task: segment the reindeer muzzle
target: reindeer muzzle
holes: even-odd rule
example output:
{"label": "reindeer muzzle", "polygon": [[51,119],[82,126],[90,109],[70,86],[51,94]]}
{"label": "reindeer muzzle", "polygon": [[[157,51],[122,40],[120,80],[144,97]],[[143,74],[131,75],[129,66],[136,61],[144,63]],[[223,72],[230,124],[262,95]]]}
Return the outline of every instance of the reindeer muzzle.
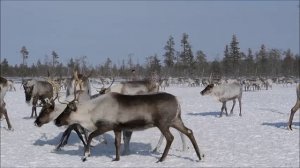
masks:
{"label": "reindeer muzzle", "polygon": [[41,127],[43,125],[39,120],[35,120],[34,125],[38,127]]}
{"label": "reindeer muzzle", "polygon": [[59,120],[55,119],[54,122],[57,127],[59,127],[63,126],[63,123]]}

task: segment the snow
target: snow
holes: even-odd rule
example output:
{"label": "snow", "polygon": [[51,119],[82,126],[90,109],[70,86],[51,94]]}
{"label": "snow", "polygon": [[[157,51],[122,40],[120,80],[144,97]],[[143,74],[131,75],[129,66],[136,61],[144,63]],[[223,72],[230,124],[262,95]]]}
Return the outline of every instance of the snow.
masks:
{"label": "snow", "polygon": [[[73,131],[70,137],[69,142],[61,151],[53,152],[53,150],[58,143],[65,128],[63,127],[58,128],[52,122],[39,128],[34,126],[34,119],[30,119],[31,107],[25,103],[25,99],[24,92],[20,85],[16,85],[17,92],[7,92],[5,99],[9,115],[14,131],[8,131],[5,120],[1,120],[1,167],[299,167],[299,132],[300,128],[299,119],[299,112],[296,113],[293,122],[293,131],[287,130],[287,123],[290,111],[296,100],[296,92],[295,85],[287,87],[280,85],[273,85],[273,90],[267,90],[243,92],[242,105],[242,117],[238,117],[238,102],[236,105],[233,116],[228,116],[218,117],[222,105],[212,97],[208,96],[201,96],[199,92],[204,88],[200,87],[168,87],[165,91],[176,95],[180,101],[182,109],[182,118],[185,124],[188,128],[192,129],[201,153],[206,156],[199,162],[194,149],[190,141],[186,139],[188,150],[183,152],[179,133],[173,129],[170,129],[175,138],[165,162],[155,163],[161,156],[165,145],[165,141],[157,154],[151,152],[157,143],[161,133],[155,128],[134,132],[130,143],[131,151],[131,155],[121,156],[120,161],[114,162],[112,160],[115,156],[114,137],[113,133],[109,132],[105,134],[109,144],[97,143],[91,150],[92,156],[85,162],[80,161],[83,154],[83,146],[77,135]],[[229,110],[232,104],[230,101],[226,106]]]}

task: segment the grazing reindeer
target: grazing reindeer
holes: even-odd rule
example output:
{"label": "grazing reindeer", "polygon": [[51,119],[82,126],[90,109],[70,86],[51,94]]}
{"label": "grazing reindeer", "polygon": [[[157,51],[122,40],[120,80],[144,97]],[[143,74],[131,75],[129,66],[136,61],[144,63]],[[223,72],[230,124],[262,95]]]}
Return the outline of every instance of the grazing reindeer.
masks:
{"label": "grazing reindeer", "polygon": [[167,141],[165,149],[162,156],[159,161],[164,161],[167,155],[174,138],[169,129],[171,126],[188,136],[192,143],[200,161],[201,159],[200,152],[192,131],[185,127],[181,119],[181,111],[179,103],[175,96],[167,93],[161,93],[142,95],[125,95],[117,93],[108,93],[91,100],[77,105],[75,102],[76,98],[68,104],[64,111],[61,113],[55,121],[55,126],[71,125],[76,123],[93,132],[89,135],[84,154],[83,161],[90,155],[90,143],[93,138],[113,129],[115,136],[116,157],[113,161],[118,161],[120,157],[121,130],[129,130],[144,129],[152,127],[158,127],[161,132],[165,137]]}
{"label": "grazing reindeer", "polygon": [[209,84],[205,89],[200,92],[202,96],[203,95],[212,95],[217,97],[219,101],[223,103],[221,110],[220,117],[222,117],[223,110],[225,109],[226,115],[228,116],[226,104],[227,101],[232,100],[233,100],[233,105],[230,114],[233,114],[233,111],[236,101],[235,99],[237,98],[239,102],[240,111],[239,116],[241,116],[241,105],[242,91],[242,87],[240,83],[238,82],[233,82],[231,83],[226,83],[216,86],[214,85],[216,84]]}
{"label": "grazing reindeer", "polygon": [[8,80],[0,76],[0,118],[2,118],[3,114],[6,120],[7,124],[9,130],[13,130],[12,127],[11,123],[10,123],[6,108],[6,103],[4,102],[4,98],[8,89],[9,89],[9,84]]}
{"label": "grazing reindeer", "polygon": [[23,83],[23,85],[25,92],[25,98],[27,103],[29,103],[32,98],[32,105],[33,105],[32,109],[31,118],[33,118],[34,113],[36,118],[37,116],[37,114],[36,109],[38,100],[41,100],[42,104],[45,104],[45,100],[46,98],[51,99],[53,96],[53,88],[51,84],[49,82],[45,81],[40,81],[33,79]]}
{"label": "grazing reindeer", "polygon": [[292,109],[291,110],[291,111],[288,123],[288,129],[291,130],[292,130],[292,127],[291,127],[294,115],[296,112],[300,107],[300,83],[299,83],[296,90],[297,95],[297,99],[296,103]]}

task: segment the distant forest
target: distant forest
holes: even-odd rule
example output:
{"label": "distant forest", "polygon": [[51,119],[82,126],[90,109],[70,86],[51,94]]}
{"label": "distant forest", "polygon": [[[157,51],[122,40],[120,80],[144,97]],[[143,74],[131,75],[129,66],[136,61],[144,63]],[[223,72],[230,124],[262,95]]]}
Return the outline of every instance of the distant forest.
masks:
{"label": "distant forest", "polygon": [[54,51],[42,62],[39,60],[35,63],[29,66],[25,61],[31,56],[25,45],[20,50],[20,61],[23,61],[18,65],[10,65],[6,58],[1,57],[1,63],[0,72],[1,76],[10,77],[32,77],[47,76],[49,71],[52,76],[61,77],[70,76],[73,70],[77,69],[84,74],[93,71],[92,76],[97,77],[122,77],[126,78],[130,76],[133,69],[139,76],[144,77],[148,76],[155,71],[161,78],[172,77],[189,77],[193,78],[213,76],[214,77],[229,77],[233,78],[240,77],[277,77],[281,76],[290,77],[299,77],[299,68],[300,60],[299,53],[293,54],[290,49],[283,51],[275,48],[267,49],[266,45],[262,44],[259,51],[254,51],[250,48],[246,51],[240,51],[239,44],[237,37],[233,35],[230,43],[224,47],[223,59],[219,60],[207,61],[207,55],[201,50],[196,50],[191,47],[188,34],[183,33],[180,43],[180,49],[176,51],[174,38],[171,35],[164,46],[164,54],[160,56],[156,54],[146,57],[145,64],[135,64],[131,58],[122,61],[122,64],[118,66],[107,57],[105,64],[93,66],[87,65],[88,56],[82,56],[78,58],[70,58],[69,62],[65,65],[59,61],[59,54]]}

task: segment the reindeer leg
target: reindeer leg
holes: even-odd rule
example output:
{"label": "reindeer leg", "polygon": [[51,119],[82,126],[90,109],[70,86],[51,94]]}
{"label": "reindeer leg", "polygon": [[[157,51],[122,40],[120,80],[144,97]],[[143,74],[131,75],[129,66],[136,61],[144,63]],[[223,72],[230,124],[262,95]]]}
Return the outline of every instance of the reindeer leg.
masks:
{"label": "reindeer leg", "polygon": [[300,101],[298,100],[295,105],[291,110],[291,111],[288,124],[288,129],[291,130],[292,130],[292,127],[291,127],[294,115],[296,112],[300,107]]}
{"label": "reindeer leg", "polygon": [[225,112],[226,112],[226,116],[228,116],[227,107],[226,106],[226,102],[224,102]]}
{"label": "reindeer leg", "polygon": [[239,116],[242,116],[241,109],[242,111],[242,107],[241,98],[243,97],[238,97],[239,105],[240,111]]}
{"label": "reindeer leg", "polygon": [[[0,112],[0,120],[4,119],[3,118],[3,114],[4,113]],[[0,108],[1,108],[1,107],[0,106]]]}
{"label": "reindeer leg", "polygon": [[116,158],[112,161],[119,161],[120,159],[120,153],[121,139],[121,130],[114,130],[115,138],[115,142],[116,154]]}
{"label": "reindeer leg", "polygon": [[84,135],[85,141],[86,143],[88,138],[88,133],[84,128],[80,126],[80,128]]}
{"label": "reindeer leg", "polygon": [[67,145],[68,138],[71,132],[74,128],[72,126],[74,125],[72,125],[68,127],[64,132],[60,140],[60,142],[55,149],[56,151],[57,149],[57,151],[61,149],[61,147],[63,147],[66,143]]}
{"label": "reindeer leg", "polygon": [[160,138],[157,145],[156,146],[152,152],[154,153],[158,152],[158,150],[160,147],[162,143],[164,138],[163,134],[161,134]]}
{"label": "reindeer leg", "polygon": [[33,104],[32,111],[30,118],[34,118],[34,113],[36,118],[37,115],[36,114],[36,106],[34,105]]}
{"label": "reindeer leg", "polygon": [[[173,124],[172,127],[176,129],[184,134],[189,137],[189,138],[192,143],[197,155],[200,161],[201,159],[201,157],[199,148],[193,134],[192,130],[187,128],[183,123],[181,119],[177,119]],[[204,156],[205,155],[201,156],[204,157]]]}
{"label": "reindeer leg", "polygon": [[36,111],[36,107],[38,100],[36,97],[33,97],[32,100],[32,106],[33,104],[32,109],[31,118],[33,118],[33,114],[35,113],[35,117],[37,117]]}
{"label": "reindeer leg", "polygon": [[91,154],[90,153],[90,145],[93,138],[102,134],[108,131],[113,130],[113,127],[111,126],[104,126],[101,128],[99,128],[93,132],[88,136],[87,145],[85,147],[84,155],[82,159],[83,162],[87,160],[87,156],[88,158]]}
{"label": "reindeer leg", "polygon": [[[76,126],[74,129],[78,136],[82,142],[85,147],[86,145],[86,143],[83,138],[80,131],[79,132],[79,128]],[[82,130],[85,132],[85,131],[83,128]],[[80,125],[79,127],[81,127]]]}
{"label": "reindeer leg", "polygon": [[220,117],[222,117],[223,111],[225,108],[225,102],[222,102],[221,112],[220,113]]}
{"label": "reindeer leg", "polygon": [[126,132],[124,129],[123,134],[124,148],[123,153],[122,151],[122,155],[128,155],[130,153],[130,149],[129,145],[132,134],[132,131],[130,131],[126,130]]}
{"label": "reindeer leg", "polygon": [[166,141],[166,146],[163,153],[162,157],[157,161],[160,162],[164,161],[169,151],[171,145],[174,139],[174,137],[171,133],[168,127],[162,126],[157,127],[159,128],[161,132],[165,137],[167,142]]}
{"label": "reindeer leg", "polygon": [[230,113],[231,116],[233,114],[233,110],[236,103],[236,101],[237,100],[233,99],[233,103]]}
{"label": "reindeer leg", "polygon": [[10,122],[8,116],[6,108],[4,106],[3,111],[3,113],[5,117],[8,127],[9,130],[13,130]]}

